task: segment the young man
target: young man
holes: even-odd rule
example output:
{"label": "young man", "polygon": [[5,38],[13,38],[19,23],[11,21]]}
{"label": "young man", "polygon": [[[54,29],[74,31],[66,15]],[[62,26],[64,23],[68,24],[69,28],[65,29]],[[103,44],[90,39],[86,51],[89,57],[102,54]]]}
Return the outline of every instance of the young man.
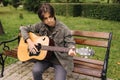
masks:
{"label": "young man", "polygon": [[48,56],[50,57],[43,60],[37,60],[34,65],[33,68],[33,72],[32,70],[34,80],[42,80],[42,75],[46,69],[50,68],[48,67],[53,67],[55,72],[55,79],[53,80],[66,80],[66,77],[67,73],[72,71],[73,69],[73,56],[76,55],[74,48],[75,48],[75,43],[73,39],[70,31],[67,26],[63,24],[63,23],[56,19],[54,9],[50,4],[46,3],[42,4],[38,11],[38,15],[41,20],[41,22],[33,25],[23,26],[20,27],[21,33],[25,41],[28,45],[29,51],[35,54],[36,54],[36,51],[38,51],[35,46],[35,42],[34,44],[29,37],[28,33],[31,32],[36,33],[42,36],[47,36],[54,41],[54,46],[65,47],[65,48],[69,48],[71,49],[67,52],[69,53],[56,51],[51,51],[52,55]]}

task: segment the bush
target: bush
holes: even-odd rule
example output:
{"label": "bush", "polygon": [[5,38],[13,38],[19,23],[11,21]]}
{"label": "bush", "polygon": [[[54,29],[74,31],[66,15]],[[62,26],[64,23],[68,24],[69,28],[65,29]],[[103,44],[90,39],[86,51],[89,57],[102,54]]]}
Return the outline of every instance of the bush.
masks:
{"label": "bush", "polygon": [[40,0],[25,0],[24,4],[24,8],[29,11],[37,12],[38,8],[40,4]]}
{"label": "bush", "polygon": [[[70,3],[51,3],[54,8],[55,8],[56,14],[57,15],[69,16],[73,16],[75,17],[80,16],[92,18],[102,19],[109,20],[113,20],[120,21],[120,5],[118,4],[108,4],[92,3],[76,3],[78,4]],[[25,0],[24,8],[28,10],[28,11],[32,11],[37,12],[38,8],[40,4],[40,0],[34,0],[36,1],[32,0]]]}
{"label": "bush", "polygon": [[120,5],[118,4],[101,4],[89,3],[85,3],[83,4],[52,4],[54,7],[56,11],[57,16],[58,15],[61,15],[66,16],[66,15],[77,17],[75,16],[80,16],[92,18],[102,19],[109,20],[113,20],[120,21]]}
{"label": "bush", "polygon": [[7,6],[9,4],[9,0],[4,0],[2,1],[4,6]]}
{"label": "bush", "polygon": [[83,13],[82,16],[93,18],[103,19],[108,20],[115,20],[120,21],[120,5],[116,4],[86,4],[88,5],[83,5],[82,8],[83,9],[82,12]]}
{"label": "bush", "polygon": [[11,0],[12,6],[17,9],[17,8],[20,4],[20,0]]}

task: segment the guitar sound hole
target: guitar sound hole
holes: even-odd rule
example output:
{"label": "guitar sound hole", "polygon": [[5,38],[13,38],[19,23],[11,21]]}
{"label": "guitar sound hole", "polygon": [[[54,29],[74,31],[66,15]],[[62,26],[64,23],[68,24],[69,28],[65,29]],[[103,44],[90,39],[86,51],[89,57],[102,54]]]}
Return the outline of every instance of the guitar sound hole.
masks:
{"label": "guitar sound hole", "polygon": [[45,39],[46,38],[43,38],[43,42]]}

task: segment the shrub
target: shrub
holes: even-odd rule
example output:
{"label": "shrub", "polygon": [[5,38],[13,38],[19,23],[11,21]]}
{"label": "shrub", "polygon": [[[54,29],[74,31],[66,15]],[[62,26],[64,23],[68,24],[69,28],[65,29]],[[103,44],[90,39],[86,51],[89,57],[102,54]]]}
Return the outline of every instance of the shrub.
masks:
{"label": "shrub", "polygon": [[82,4],[52,4],[54,7],[56,11],[57,16],[58,15],[62,15],[65,16],[67,15],[76,17],[77,16],[82,16],[84,17],[95,18],[109,20],[113,20],[120,21],[120,5],[118,4],[102,4],[88,3],[84,3]]}

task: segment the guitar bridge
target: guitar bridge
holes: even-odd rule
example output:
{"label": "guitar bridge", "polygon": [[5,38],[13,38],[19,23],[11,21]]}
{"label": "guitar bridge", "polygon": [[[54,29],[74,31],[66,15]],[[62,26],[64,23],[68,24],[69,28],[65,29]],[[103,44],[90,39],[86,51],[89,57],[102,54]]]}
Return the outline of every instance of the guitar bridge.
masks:
{"label": "guitar bridge", "polygon": [[31,52],[30,51],[29,56],[37,56],[41,53],[39,52],[41,51],[35,53],[35,54]]}

